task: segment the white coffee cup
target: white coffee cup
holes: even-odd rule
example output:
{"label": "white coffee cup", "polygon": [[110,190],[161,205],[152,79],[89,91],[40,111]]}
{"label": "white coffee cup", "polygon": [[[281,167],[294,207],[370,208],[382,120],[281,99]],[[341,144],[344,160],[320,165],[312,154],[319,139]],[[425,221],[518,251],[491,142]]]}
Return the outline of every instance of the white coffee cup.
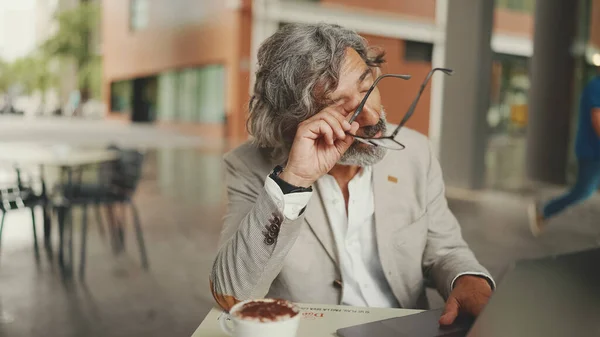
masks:
{"label": "white coffee cup", "polygon": [[285,303],[298,313],[295,316],[283,318],[276,321],[262,321],[251,319],[243,318],[235,314],[246,304],[253,302],[274,302],[279,300],[269,299],[260,299],[256,300],[249,300],[241,302],[233,306],[228,314],[224,313],[219,320],[222,330],[230,336],[239,337],[295,337],[299,326],[300,316],[298,307],[291,303],[286,301]]}

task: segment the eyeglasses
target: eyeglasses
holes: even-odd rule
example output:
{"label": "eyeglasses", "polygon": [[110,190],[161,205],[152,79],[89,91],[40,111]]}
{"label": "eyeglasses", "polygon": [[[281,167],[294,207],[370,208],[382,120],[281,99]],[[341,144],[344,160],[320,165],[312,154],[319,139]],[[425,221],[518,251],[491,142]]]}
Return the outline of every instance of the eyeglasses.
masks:
{"label": "eyeglasses", "polygon": [[[382,147],[393,150],[401,150],[406,149],[404,145],[394,139],[402,127],[403,127],[413,114],[417,104],[425,88],[434,72],[440,71],[447,75],[453,75],[453,70],[445,68],[435,68],[430,71],[421,85],[419,92],[401,121],[395,130],[390,135],[376,138],[370,137],[363,137],[355,135],[352,135],[356,141],[369,145]],[[363,109],[369,96],[381,79],[388,77],[400,78],[406,80],[410,79],[411,75],[385,74],[378,77],[370,88],[361,102],[356,109],[349,121],[350,124],[356,119]]]}

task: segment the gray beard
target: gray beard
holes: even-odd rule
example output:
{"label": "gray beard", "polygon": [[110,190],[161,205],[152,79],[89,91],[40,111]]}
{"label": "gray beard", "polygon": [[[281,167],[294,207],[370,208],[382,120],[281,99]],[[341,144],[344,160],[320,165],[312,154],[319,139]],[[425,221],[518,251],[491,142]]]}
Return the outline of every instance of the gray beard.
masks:
{"label": "gray beard", "polygon": [[[348,150],[341,157],[337,164],[347,166],[371,166],[381,161],[385,156],[387,152],[387,148],[366,145],[355,140]],[[381,117],[378,123],[375,125],[363,128],[364,133],[366,137],[374,136],[377,132],[382,131],[383,136],[386,134],[387,124],[384,111],[382,111]]]}

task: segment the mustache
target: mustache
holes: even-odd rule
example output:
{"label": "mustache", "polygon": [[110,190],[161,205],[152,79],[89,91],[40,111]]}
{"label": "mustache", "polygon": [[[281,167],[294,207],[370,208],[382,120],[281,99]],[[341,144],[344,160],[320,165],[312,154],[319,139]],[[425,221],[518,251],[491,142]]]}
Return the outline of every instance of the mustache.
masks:
{"label": "mustache", "polygon": [[385,131],[387,130],[387,126],[386,122],[384,118],[380,118],[376,125],[366,126],[362,128],[361,129],[363,133],[363,137],[370,138],[374,137],[379,131],[382,131],[382,134],[385,135]]}

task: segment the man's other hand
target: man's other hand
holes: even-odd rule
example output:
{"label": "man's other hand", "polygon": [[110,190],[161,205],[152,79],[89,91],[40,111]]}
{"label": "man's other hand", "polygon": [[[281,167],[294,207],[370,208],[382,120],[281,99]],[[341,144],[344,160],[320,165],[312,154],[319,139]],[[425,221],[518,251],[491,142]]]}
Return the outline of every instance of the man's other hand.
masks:
{"label": "man's other hand", "polygon": [[472,275],[464,275],[455,280],[455,286],[447,300],[444,312],[439,321],[440,325],[451,325],[455,320],[459,314],[467,314],[476,317],[480,314],[483,309],[488,302],[492,294],[492,288],[485,278]]}

